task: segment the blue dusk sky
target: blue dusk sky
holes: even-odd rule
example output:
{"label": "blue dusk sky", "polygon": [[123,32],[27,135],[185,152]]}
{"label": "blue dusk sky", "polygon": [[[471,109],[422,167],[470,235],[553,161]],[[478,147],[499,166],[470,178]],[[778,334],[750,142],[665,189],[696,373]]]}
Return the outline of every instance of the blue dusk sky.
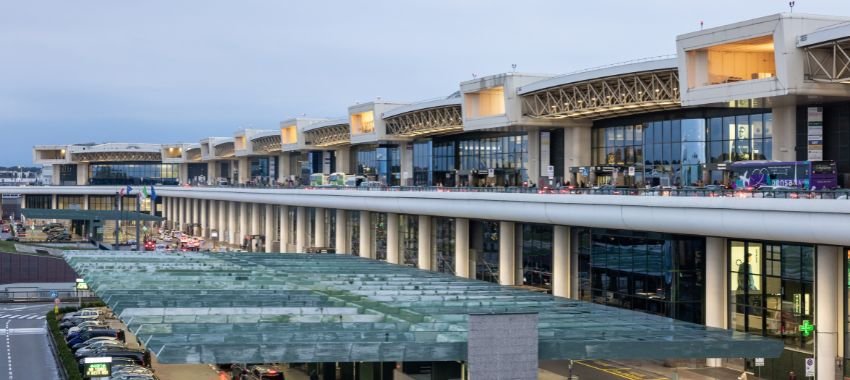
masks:
{"label": "blue dusk sky", "polygon": [[[560,74],[596,66],[675,53],[675,35],[698,30],[702,20],[707,28],[789,10],[787,1],[760,0],[666,1],[564,1],[440,0],[418,1],[304,1],[262,0],[230,1],[189,1],[44,0],[0,2],[0,124],[2,147],[0,165],[32,164],[32,145],[95,142],[196,142],[207,136],[230,136],[239,128],[275,129],[280,121],[293,116],[342,117],[350,105],[375,99],[413,101],[445,96],[457,90],[459,82],[478,76],[509,71],[514,63],[521,72]],[[794,12],[850,16],[850,1],[842,0],[796,1]]]}

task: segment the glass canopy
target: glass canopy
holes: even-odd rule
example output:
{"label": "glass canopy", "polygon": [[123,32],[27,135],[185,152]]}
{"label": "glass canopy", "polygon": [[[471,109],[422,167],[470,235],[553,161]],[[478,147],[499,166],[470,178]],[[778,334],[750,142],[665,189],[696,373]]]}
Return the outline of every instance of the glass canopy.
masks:
{"label": "glass canopy", "polygon": [[669,319],[658,316],[536,293],[515,288],[346,255],[184,253],[67,251],[64,257],[162,363],[449,361],[467,360],[467,319],[470,314],[536,312],[539,319],[539,356],[541,360],[570,359],[753,357],[778,357],[783,346],[781,341]]}

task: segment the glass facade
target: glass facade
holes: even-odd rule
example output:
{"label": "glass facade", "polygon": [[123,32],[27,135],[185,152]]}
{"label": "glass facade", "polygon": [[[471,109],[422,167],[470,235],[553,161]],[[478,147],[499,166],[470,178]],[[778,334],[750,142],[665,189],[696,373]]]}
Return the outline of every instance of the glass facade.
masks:
{"label": "glass facade", "polygon": [[399,219],[401,224],[400,229],[401,236],[400,240],[401,246],[401,264],[416,267],[418,263],[418,216],[412,215],[400,215]]}
{"label": "glass facade", "polygon": [[143,162],[128,162],[114,163],[103,162],[89,164],[89,183],[93,185],[177,185],[179,176],[179,164],[170,164]]}
{"label": "glass facade", "polygon": [[401,183],[401,167],[399,146],[395,145],[379,145],[377,146],[366,146],[358,148],[354,155],[356,162],[356,174],[364,176],[369,181],[378,181],[389,186],[399,186]]}
{"label": "glass facade", "polygon": [[783,340],[786,346],[809,351],[813,349],[814,334],[807,337],[798,329],[804,320],[814,321],[814,282],[814,246],[766,242],[729,240],[729,251],[729,325],[733,330],[773,337]]}
{"label": "glass facade", "polygon": [[372,238],[372,246],[375,253],[374,257],[378,260],[387,261],[387,213],[375,212],[370,213],[371,218],[372,232],[371,236]]}
{"label": "glass facade", "polygon": [[360,251],[360,241],[359,224],[360,212],[355,210],[349,210],[347,213],[349,219],[348,222],[349,236],[351,255],[356,256],[361,256]]}
{"label": "glass facade", "polygon": [[[528,137],[525,133],[520,135],[513,135],[481,138],[472,140],[461,140],[457,142],[458,149],[459,169],[461,173],[461,186],[483,187],[488,185],[503,186],[519,186],[528,180]],[[493,169],[493,177],[489,177],[489,169]]]}
{"label": "glass facade", "polygon": [[[654,120],[652,114],[645,119],[633,119],[608,121],[594,129],[592,136],[592,165],[612,167],[606,171],[597,173],[596,184],[610,184],[641,187],[645,185],[681,186],[696,185],[704,180],[703,170],[707,164],[713,164],[746,160],[769,160],[772,156],[772,115],[759,110],[747,110],[745,115],[739,110],[732,110],[738,115],[714,116],[711,111],[699,116],[682,114],[666,120]],[[709,181],[723,182],[723,174],[712,171]],[[625,175],[627,167],[635,167],[634,179]]]}
{"label": "glass facade", "polygon": [[703,304],[705,280],[705,238],[698,237],[642,232],[579,228],[577,232],[578,236],[579,272],[579,295],[582,300],[628,309],[636,310],[700,324],[704,322]]}
{"label": "glass facade", "polygon": [[77,185],[77,164],[64,164],[59,167],[60,171],[59,176],[61,185]]}
{"label": "glass facade", "polygon": [[434,242],[433,248],[436,258],[436,270],[440,272],[455,274],[455,265],[454,261],[455,255],[455,222],[454,218],[438,217],[432,217],[434,236],[433,242]]}
{"label": "glass facade", "polygon": [[26,195],[25,204],[25,208],[38,209],[52,209],[52,195]]}
{"label": "glass facade", "polygon": [[[487,221],[470,221],[471,235],[475,232],[480,233],[480,251],[476,251],[476,260],[475,278],[481,280],[498,283],[499,281],[499,223]],[[472,224],[476,225],[474,231]]]}
{"label": "glass facade", "polygon": [[111,210],[115,209],[116,202],[114,196],[92,195],[89,198],[89,210]]}
{"label": "glass facade", "polygon": [[80,210],[84,209],[85,203],[84,196],[58,195],[57,196],[57,209],[75,209]]}
{"label": "glass facade", "polygon": [[418,141],[413,144],[413,186],[429,186],[434,182],[432,169],[433,147],[433,143],[430,139],[425,141]]}
{"label": "glass facade", "polygon": [[522,251],[521,251],[523,267],[523,285],[532,286],[551,290],[552,282],[553,246],[553,228],[551,225],[529,224],[522,224]]}

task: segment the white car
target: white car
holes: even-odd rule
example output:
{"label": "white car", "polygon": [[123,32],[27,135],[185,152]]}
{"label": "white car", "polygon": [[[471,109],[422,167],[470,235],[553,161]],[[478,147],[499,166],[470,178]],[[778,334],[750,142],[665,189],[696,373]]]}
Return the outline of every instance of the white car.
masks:
{"label": "white car", "polygon": [[100,311],[96,309],[85,309],[74,313],[67,314],[63,316],[62,320],[68,320],[74,318],[90,318],[95,319],[100,316]]}
{"label": "white car", "polygon": [[66,336],[77,332],[81,330],[82,328],[90,326],[106,326],[106,324],[102,322],[95,320],[91,320],[93,321],[87,321],[83,322],[78,325],[71,328],[67,331]]}

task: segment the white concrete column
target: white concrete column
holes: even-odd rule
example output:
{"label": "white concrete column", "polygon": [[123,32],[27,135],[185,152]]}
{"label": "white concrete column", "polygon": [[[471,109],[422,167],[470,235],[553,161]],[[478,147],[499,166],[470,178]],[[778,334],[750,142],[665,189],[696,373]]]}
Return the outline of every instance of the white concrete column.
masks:
{"label": "white concrete column", "polygon": [[235,201],[229,201],[228,204],[228,210],[227,233],[227,241],[232,245],[237,245],[237,218],[236,220],[237,212],[237,205]]}
{"label": "white concrete column", "polygon": [[413,147],[412,143],[404,142],[399,143],[401,179],[400,182],[400,186],[409,186],[413,184]]}
{"label": "white concrete column", "polygon": [[469,219],[465,218],[455,218],[455,275],[466,278],[470,278],[469,265]]}
{"label": "white concrete column", "polygon": [[[77,163],[76,184],[80,186],[84,185],[88,185],[88,177],[89,163]],[[59,178],[58,174],[53,176]],[[53,173],[59,173],[58,171]]]}
{"label": "white concrete column", "polygon": [[306,207],[296,207],[296,253],[304,253],[308,245],[307,226],[307,211]]}
{"label": "white concrete column", "polygon": [[184,223],[182,224],[186,225],[194,223],[193,216],[194,216],[193,209],[193,199],[188,199],[188,197],[185,201]]}
{"label": "white concrete column", "polygon": [[280,206],[279,225],[280,243],[279,241],[280,248],[280,252],[287,252],[288,250],[287,246],[288,242],[289,226],[289,206]]}
{"label": "white concrete column", "polygon": [[181,232],[188,223],[188,217],[189,213],[188,206],[191,202],[186,198],[180,198],[180,207],[179,218],[180,222],[178,227]]}
{"label": "white concrete column", "polygon": [[203,199],[198,200],[199,207],[197,211],[199,215],[199,221],[201,228],[201,237],[209,237],[209,227],[207,215],[208,210],[207,207],[207,200]]}
{"label": "white concrete column", "polygon": [[326,214],[326,209],[322,208],[315,208],[314,215],[314,222],[315,246],[318,247],[327,247],[326,224],[325,216]]}
{"label": "white concrete column", "polygon": [[[207,164],[208,168],[207,169],[207,182],[209,185],[213,185],[217,184],[217,178],[219,177],[218,173],[218,165],[216,161],[209,161]],[[214,151],[214,147],[209,148]]]}
{"label": "white concrete column", "polygon": [[399,239],[400,231],[399,214],[395,213],[387,213],[387,262],[395,264],[400,264],[400,248]]}
{"label": "white concrete column", "polygon": [[348,173],[352,173],[350,166],[350,148],[345,147],[343,148],[338,148],[334,151],[335,159],[336,172]]}
{"label": "white concrete column", "polygon": [[[706,237],[706,257],[705,314],[706,312],[705,321],[706,326],[720,328],[726,328],[727,304],[727,285],[725,280],[727,268],[726,264],[727,258],[726,238]],[[706,365],[710,367],[722,367],[722,359],[718,358],[706,358]]]}
{"label": "white concrete column", "polygon": [[208,200],[207,213],[208,213],[207,220],[208,228],[205,236],[210,237],[213,229],[218,230],[218,220],[217,215],[218,209],[216,200]]}
{"label": "white concrete column", "polygon": [[193,199],[193,223],[196,223],[201,225],[201,229],[202,231],[203,227],[201,219],[201,203],[200,199]]}
{"label": "white concrete column", "polygon": [[[249,211],[248,204],[244,202],[239,202],[239,225],[237,239],[237,244],[241,246],[244,242],[245,237],[249,232],[249,227],[248,213]],[[250,252],[250,247],[248,249]]]}
{"label": "white concrete column", "polygon": [[529,180],[538,185],[540,173],[540,131],[536,129],[528,130],[528,174]]}
{"label": "white concrete column", "polygon": [[249,234],[253,235],[257,235],[261,233],[260,228],[260,223],[261,217],[260,219],[261,209],[260,204],[256,203],[251,204],[250,229]]}
{"label": "white concrete column", "polygon": [[[55,209],[54,210],[58,208],[58,199],[56,194],[52,194],[51,197],[51,209]],[[134,211],[136,210],[131,210]]]}
{"label": "white concrete column", "polygon": [[555,225],[553,229],[553,261],[552,292],[553,296],[569,298],[571,294],[571,280],[570,276],[571,272],[571,259],[570,255],[571,251],[570,247],[571,243],[571,228],[567,226]]}
{"label": "white concrete column", "polygon": [[838,297],[842,295],[838,290],[843,288],[839,275],[839,268],[843,268],[841,261],[842,256],[839,247],[823,245],[818,245],[816,256],[815,300],[816,304],[815,317],[815,339],[816,379],[836,379],[836,362],[838,355],[838,345],[839,341],[837,316],[839,312],[837,307],[840,303]]}
{"label": "white concrete column", "polygon": [[360,251],[359,255],[362,257],[374,259],[375,257],[372,247],[372,234],[371,213],[368,211],[361,211],[359,213],[359,246]]}
{"label": "white concrete column", "polygon": [[515,272],[516,265],[515,236],[515,222],[501,221],[499,233],[499,284],[504,285],[516,285]]}
{"label": "white concrete column", "polygon": [[249,166],[249,162],[247,157],[241,157],[237,160],[238,164],[239,184],[244,184],[250,179]]}
{"label": "white concrete column", "polygon": [[780,161],[796,161],[796,105],[785,105],[772,108],[773,122],[772,127],[772,147],[772,159]]}
{"label": "white concrete column", "polygon": [[187,183],[188,183],[188,164],[186,163],[183,163],[179,164],[179,182],[181,185]]}
{"label": "white concrete column", "polygon": [[274,252],[273,246],[275,231],[274,225],[275,219],[275,209],[273,204],[267,204],[265,207],[265,234],[265,252],[269,253]]}
{"label": "white concrete column", "polygon": [[431,216],[425,215],[419,215],[418,220],[418,232],[417,239],[418,245],[417,250],[418,268],[425,270],[433,270],[432,255],[432,238],[431,233],[432,229]]}
{"label": "white concrete column", "polygon": [[290,177],[291,173],[291,161],[289,152],[285,152],[280,155],[279,166],[278,170],[279,176],[279,181],[283,183]]}
{"label": "white concrete column", "polygon": [[350,241],[348,235],[348,215],[345,209],[336,209],[336,213],[335,222],[336,226],[335,230],[335,250],[337,254],[346,254],[350,253]]}
{"label": "white concrete column", "polygon": [[578,185],[568,169],[574,167],[591,165],[591,123],[589,121],[587,126],[580,126],[564,128],[564,169],[563,178],[571,182],[572,185]]}
{"label": "white concrete column", "polygon": [[229,229],[228,228],[226,219],[227,215],[227,210],[226,210],[228,202],[224,201],[217,201],[217,217],[218,219],[216,228],[217,228],[219,242],[227,242],[228,239],[224,232]]}

